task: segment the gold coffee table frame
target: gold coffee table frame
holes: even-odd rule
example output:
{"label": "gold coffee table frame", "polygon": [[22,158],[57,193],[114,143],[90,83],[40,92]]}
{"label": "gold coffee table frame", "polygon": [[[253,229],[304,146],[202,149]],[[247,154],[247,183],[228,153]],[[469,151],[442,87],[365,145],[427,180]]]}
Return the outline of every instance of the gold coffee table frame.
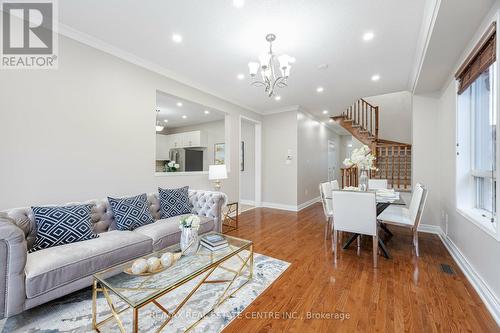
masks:
{"label": "gold coffee table frame", "polygon": [[[147,288],[141,289],[141,287],[147,279],[143,282],[139,288],[113,288],[118,291],[121,290],[138,291],[142,290],[147,291],[159,291],[159,293],[136,304],[132,304],[119,294],[115,292],[113,293],[128,305],[124,309],[118,310],[110,296],[112,289],[106,285],[106,281],[94,275],[92,298],[92,327],[98,332],[102,332],[100,328],[105,324],[114,319],[122,333],[127,332],[119,315],[131,308],[133,313],[132,330],[135,333],[139,332],[139,310],[152,302],[168,317],[155,332],[161,332],[163,329],[175,316],[202,285],[207,284],[229,283],[211,309],[185,330],[187,332],[194,328],[198,323],[211,313],[225,301],[250,281],[253,277],[254,254],[253,249],[253,242],[231,237],[236,240],[247,242],[247,244],[240,247],[229,245],[234,251],[209,265],[196,273],[185,277],[176,283],[163,290],[160,288]],[[175,308],[172,312],[169,311],[158,302],[158,299],[173,291],[180,286],[205,273],[208,273],[203,278]],[[97,321],[97,296],[100,291],[105,298],[111,312],[110,316],[98,322]],[[218,269],[222,269],[233,274],[232,279],[216,280],[209,279],[213,272]],[[245,276],[245,268],[248,268],[248,277],[239,287],[230,293],[227,293],[236,279],[240,276]],[[241,263],[240,267],[236,270],[224,266],[223,264],[230,259],[237,257]],[[240,255],[246,249],[249,253],[248,257],[244,258]],[[209,255],[213,256],[213,252]]]}

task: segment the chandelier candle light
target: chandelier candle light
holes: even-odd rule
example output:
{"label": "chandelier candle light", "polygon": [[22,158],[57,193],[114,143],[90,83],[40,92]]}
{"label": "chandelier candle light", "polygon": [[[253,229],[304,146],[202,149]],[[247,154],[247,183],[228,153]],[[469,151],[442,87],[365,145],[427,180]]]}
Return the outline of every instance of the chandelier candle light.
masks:
{"label": "chandelier candle light", "polygon": [[[272,34],[268,34],[266,37],[267,42],[269,42],[269,52],[262,54],[259,58],[260,62],[248,62],[249,72],[252,79],[252,85],[259,87],[264,85],[268,97],[273,97],[275,94],[275,87],[283,88],[287,86],[287,82],[290,72],[291,66],[290,64],[295,62],[294,58],[285,54],[277,56],[272,52],[272,43],[276,40],[276,35]],[[256,77],[260,67],[261,76],[263,81],[259,81]]]}

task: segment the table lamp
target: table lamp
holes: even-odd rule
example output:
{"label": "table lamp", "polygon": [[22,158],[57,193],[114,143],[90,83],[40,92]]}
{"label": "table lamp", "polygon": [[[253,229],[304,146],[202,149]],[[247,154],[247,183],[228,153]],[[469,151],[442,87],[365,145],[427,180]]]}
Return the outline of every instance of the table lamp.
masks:
{"label": "table lamp", "polygon": [[209,180],[215,181],[215,187],[216,191],[220,191],[222,184],[221,180],[223,179],[227,179],[227,170],[226,165],[209,165]]}

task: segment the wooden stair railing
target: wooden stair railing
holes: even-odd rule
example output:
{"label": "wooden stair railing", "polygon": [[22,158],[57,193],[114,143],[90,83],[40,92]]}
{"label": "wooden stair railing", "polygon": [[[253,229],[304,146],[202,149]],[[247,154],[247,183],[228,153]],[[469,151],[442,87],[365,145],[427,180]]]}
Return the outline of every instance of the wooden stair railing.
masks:
{"label": "wooden stair railing", "polygon": [[[357,187],[359,184],[359,174],[358,170],[356,166],[353,166],[349,167],[345,167],[341,168],[341,172],[342,180],[341,178],[342,188],[350,186]],[[377,178],[376,176],[376,172],[375,170],[371,170],[368,172],[369,178]]]}
{"label": "wooden stair railing", "polygon": [[395,142],[381,142],[377,142],[376,153],[377,158],[376,165],[378,169],[374,177],[377,178],[387,179],[390,187],[399,189],[408,190],[411,188],[411,164],[412,166],[411,154],[412,148],[410,144],[399,143]]}
{"label": "wooden stair railing", "polygon": [[[370,172],[369,178],[380,178],[387,179],[390,187],[402,190],[407,190],[411,189],[411,144],[379,139],[379,107],[371,104],[364,99],[360,99],[350,106],[339,116],[330,117],[348,131],[351,135],[364,144],[370,147],[371,151],[378,158],[375,161],[375,167],[379,170]],[[341,168],[342,180],[342,187],[349,186],[358,186],[358,170],[354,167],[348,168]]]}

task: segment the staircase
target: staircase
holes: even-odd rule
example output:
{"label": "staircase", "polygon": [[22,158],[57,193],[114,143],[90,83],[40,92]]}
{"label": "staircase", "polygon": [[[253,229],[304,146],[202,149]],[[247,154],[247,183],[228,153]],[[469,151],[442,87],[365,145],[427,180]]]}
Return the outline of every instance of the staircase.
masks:
{"label": "staircase", "polygon": [[[374,106],[363,99],[359,99],[339,116],[330,117],[349,132],[354,137],[361,142],[369,147],[376,157],[375,165],[378,170],[370,172],[370,178],[383,179],[387,179],[390,188],[411,191],[411,144],[379,139],[379,106]],[[358,186],[358,171],[356,167],[342,168],[342,187],[349,186]]]}

